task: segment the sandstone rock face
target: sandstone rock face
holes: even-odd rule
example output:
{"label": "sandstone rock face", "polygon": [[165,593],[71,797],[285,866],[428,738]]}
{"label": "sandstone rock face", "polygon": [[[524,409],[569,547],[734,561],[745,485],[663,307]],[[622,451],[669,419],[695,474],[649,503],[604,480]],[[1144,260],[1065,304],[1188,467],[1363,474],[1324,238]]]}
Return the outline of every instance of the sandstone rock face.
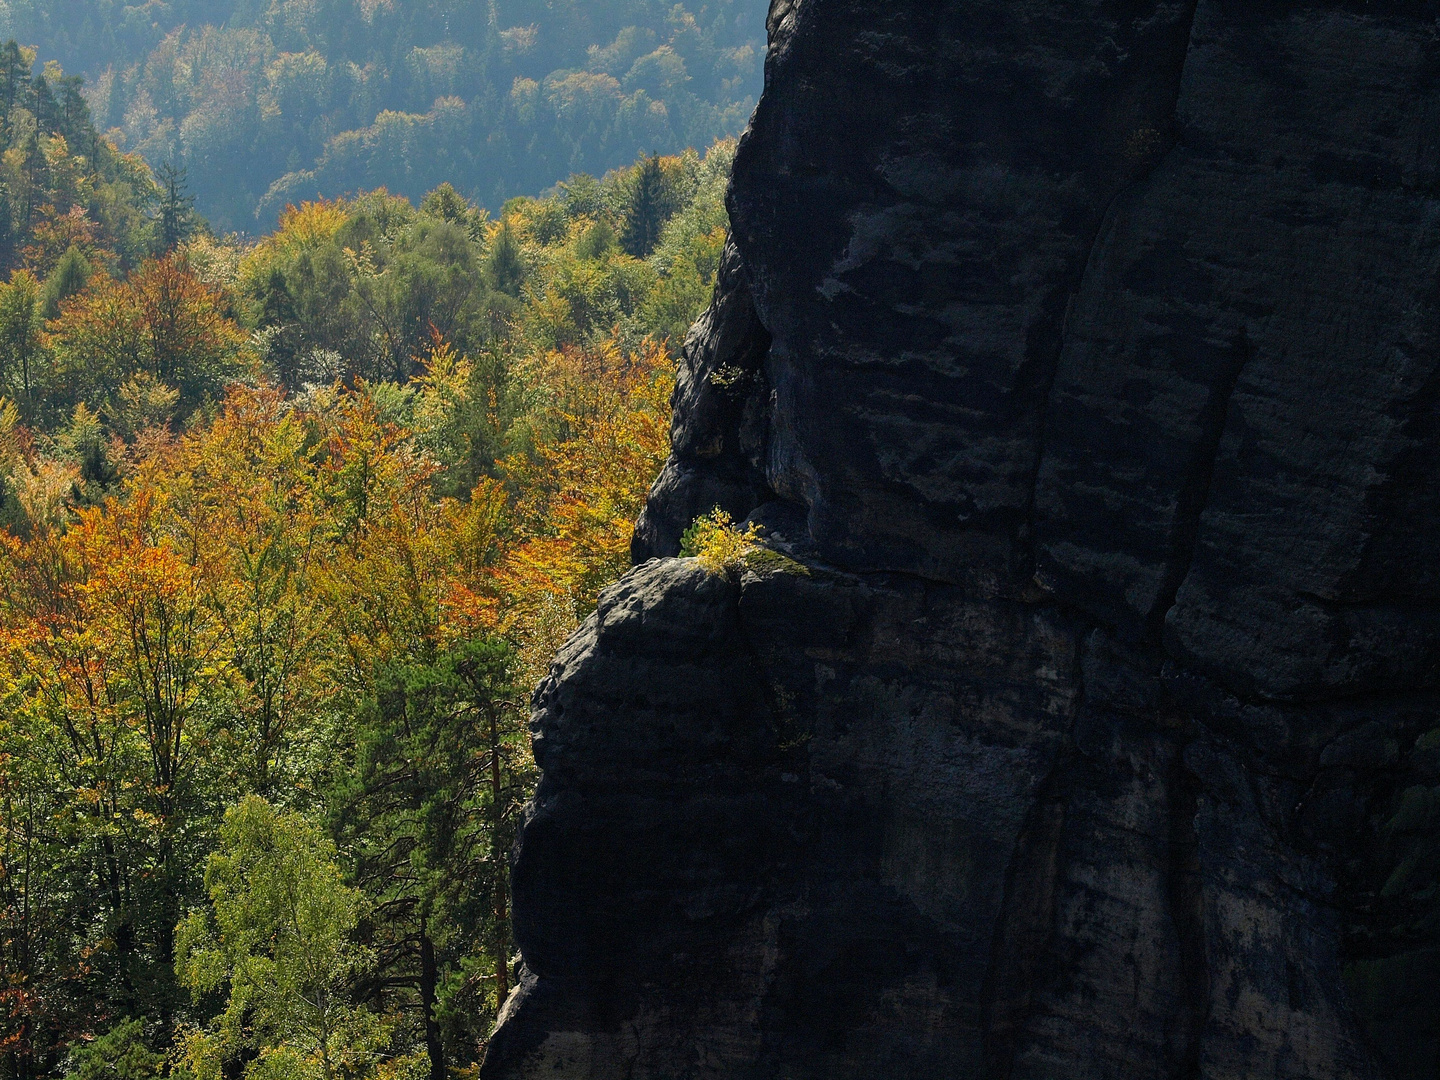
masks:
{"label": "sandstone rock face", "polygon": [[[635,533],[636,570],[606,593],[537,694],[533,733],[543,779],[515,855],[515,920],[524,967],[481,1072],[487,1078],[830,1080],[888,1078],[1332,1078],[1434,1075],[1440,1057],[1434,852],[1440,781],[1440,3],[1103,0],[774,0],[766,92],[738,154],[729,204],[733,229],[712,307],[692,331],[678,377],[673,452]],[[767,547],[722,575],[675,556],[688,522],[717,504],[761,527]]]}

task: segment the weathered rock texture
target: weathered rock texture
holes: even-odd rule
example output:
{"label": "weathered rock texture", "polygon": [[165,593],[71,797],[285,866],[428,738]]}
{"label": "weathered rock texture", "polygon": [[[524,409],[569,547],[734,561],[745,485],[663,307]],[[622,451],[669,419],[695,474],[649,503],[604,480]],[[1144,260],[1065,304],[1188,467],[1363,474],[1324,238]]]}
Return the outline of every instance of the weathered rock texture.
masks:
{"label": "weathered rock texture", "polygon": [[[514,915],[525,968],[486,1057],[487,1079],[768,1080],[1420,1077],[1437,1070],[1432,835],[1440,777],[1440,290],[1440,3],[1252,0],[774,0],[766,92],[738,156],[729,202],[733,231],[713,306],[691,333],[676,395],[674,450],[636,532],[636,570],[605,595],[538,693],[533,731],[543,779],[516,853]],[[723,576],[674,557],[688,522],[717,504],[764,527],[769,550]]]}

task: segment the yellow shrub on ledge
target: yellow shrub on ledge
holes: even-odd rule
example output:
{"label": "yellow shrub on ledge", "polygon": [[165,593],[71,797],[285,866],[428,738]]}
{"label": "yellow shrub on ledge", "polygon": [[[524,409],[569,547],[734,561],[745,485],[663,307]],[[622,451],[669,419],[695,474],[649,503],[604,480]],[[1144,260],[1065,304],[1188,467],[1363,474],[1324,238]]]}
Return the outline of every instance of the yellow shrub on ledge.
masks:
{"label": "yellow shrub on ledge", "polygon": [[759,537],[756,526],[752,525],[742,531],[726,511],[716,506],[709,514],[698,517],[682,536],[681,557],[696,557],[708,572],[720,574],[739,569],[747,556],[757,548]]}

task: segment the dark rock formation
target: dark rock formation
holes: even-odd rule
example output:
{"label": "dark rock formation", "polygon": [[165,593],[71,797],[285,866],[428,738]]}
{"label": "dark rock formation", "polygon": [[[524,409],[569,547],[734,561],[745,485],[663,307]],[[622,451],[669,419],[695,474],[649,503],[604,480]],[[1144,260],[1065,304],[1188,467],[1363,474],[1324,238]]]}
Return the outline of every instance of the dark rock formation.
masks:
{"label": "dark rock formation", "polygon": [[[534,744],[544,777],[517,850],[514,913],[525,969],[488,1052],[484,1077],[813,1080],[896,1078],[1332,1078],[1433,1075],[1440,1060],[1440,904],[1440,243],[1440,3],[1103,0],[774,0],[766,93],[738,154],[730,201],[733,235],[712,307],[690,335],[676,393],[674,451],[635,533],[636,570],[605,595],[537,695]],[[687,523],[716,504],[763,527],[769,548],[723,576],[674,557]]]}

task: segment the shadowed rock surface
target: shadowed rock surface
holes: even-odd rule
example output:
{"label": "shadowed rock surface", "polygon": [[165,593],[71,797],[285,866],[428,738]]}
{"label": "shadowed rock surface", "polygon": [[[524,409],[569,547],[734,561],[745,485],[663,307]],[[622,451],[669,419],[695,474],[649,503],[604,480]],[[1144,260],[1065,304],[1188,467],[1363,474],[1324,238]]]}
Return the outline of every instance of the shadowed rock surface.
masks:
{"label": "shadowed rock surface", "polygon": [[[1440,3],[774,1],[766,92],[738,154],[730,196],[732,230],[713,304],[689,336],[676,390],[673,452],[636,530],[634,569],[565,648],[536,699],[535,748],[544,776],[516,851],[514,919],[525,967],[483,1065],[486,1079],[1254,1078],[1433,1077],[1440,1066],[1440,905],[1440,178]],[[689,521],[717,505],[762,527],[767,547],[724,575],[674,557]]]}

